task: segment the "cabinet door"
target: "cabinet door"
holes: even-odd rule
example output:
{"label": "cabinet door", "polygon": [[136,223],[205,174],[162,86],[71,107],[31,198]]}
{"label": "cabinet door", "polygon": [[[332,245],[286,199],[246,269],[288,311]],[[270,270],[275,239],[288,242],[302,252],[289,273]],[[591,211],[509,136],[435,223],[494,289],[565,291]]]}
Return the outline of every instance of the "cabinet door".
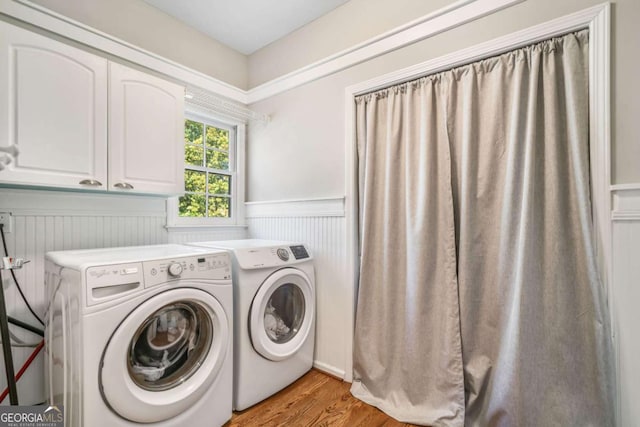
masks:
{"label": "cabinet door", "polygon": [[109,120],[109,190],[170,195],[184,193],[184,88],[178,85],[116,63],[109,62],[110,89]]}
{"label": "cabinet door", "polygon": [[106,189],[107,177],[107,60],[76,48],[0,21],[0,146],[6,147],[15,144],[19,150],[19,154],[10,165],[0,172],[0,183]]}

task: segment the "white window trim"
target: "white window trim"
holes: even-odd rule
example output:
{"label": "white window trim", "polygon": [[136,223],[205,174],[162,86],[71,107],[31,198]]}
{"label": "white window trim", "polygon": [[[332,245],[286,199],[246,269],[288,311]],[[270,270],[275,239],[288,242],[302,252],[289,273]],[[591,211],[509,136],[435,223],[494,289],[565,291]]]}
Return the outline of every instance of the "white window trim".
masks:
{"label": "white window trim", "polygon": [[235,129],[235,143],[230,144],[230,170],[232,174],[231,185],[231,218],[207,218],[180,217],[178,213],[179,196],[167,198],[167,228],[185,228],[245,226],[245,157],[246,135],[246,124],[232,119],[194,112],[187,103],[184,118],[201,122],[225,129]]}

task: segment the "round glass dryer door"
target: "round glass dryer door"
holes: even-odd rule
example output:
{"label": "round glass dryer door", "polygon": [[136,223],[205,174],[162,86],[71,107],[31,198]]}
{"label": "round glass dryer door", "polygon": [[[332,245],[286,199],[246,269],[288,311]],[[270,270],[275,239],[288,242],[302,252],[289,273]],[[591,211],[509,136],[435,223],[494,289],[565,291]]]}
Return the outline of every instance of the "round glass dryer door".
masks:
{"label": "round glass dryer door", "polygon": [[181,413],[201,398],[219,373],[228,349],[229,329],[226,313],[218,301],[208,293],[193,288],[181,288],[158,294],[137,307],[120,325],[111,338],[103,354],[100,375],[103,397],[114,411],[124,418],[139,423],[157,422],[169,419]]}
{"label": "round glass dryer door", "polygon": [[255,296],[252,305],[250,315],[250,334],[253,346],[258,353],[269,360],[278,361],[286,359],[296,353],[304,344],[312,328],[315,312],[314,290],[308,277],[300,270],[293,268],[285,268],[274,273],[262,284]]}

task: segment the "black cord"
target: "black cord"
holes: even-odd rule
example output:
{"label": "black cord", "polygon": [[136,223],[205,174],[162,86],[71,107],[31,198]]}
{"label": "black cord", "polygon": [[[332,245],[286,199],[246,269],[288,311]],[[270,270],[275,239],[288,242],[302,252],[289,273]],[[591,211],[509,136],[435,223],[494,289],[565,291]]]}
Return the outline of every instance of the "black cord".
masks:
{"label": "black cord", "polygon": [[8,323],[12,324],[21,328],[25,330],[29,331],[42,337],[44,337],[44,331],[31,325],[14,318],[11,316],[7,316]]}
{"label": "black cord", "polygon": [[[44,322],[41,319],[35,312],[29,303],[20,286],[13,270],[11,269],[9,270],[19,292],[23,300],[31,314],[36,318],[38,322],[44,326]],[[4,232],[4,224],[0,224],[0,234],[2,238],[2,242],[4,250],[5,256],[7,257],[9,256]],[[2,285],[0,281],[0,286]]]}

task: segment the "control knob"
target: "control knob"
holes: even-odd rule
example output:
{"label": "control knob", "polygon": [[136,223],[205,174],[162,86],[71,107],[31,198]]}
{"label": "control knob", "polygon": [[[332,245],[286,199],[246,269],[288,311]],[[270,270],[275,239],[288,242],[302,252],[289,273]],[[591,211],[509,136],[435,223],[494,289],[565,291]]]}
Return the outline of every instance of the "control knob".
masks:
{"label": "control knob", "polygon": [[170,276],[174,277],[181,276],[179,275],[183,272],[183,268],[182,265],[176,262],[174,262],[168,265],[168,272]]}
{"label": "control knob", "polygon": [[282,248],[278,248],[280,249],[277,249],[277,255],[280,259],[284,261],[288,261],[289,259],[289,253],[286,249]]}

